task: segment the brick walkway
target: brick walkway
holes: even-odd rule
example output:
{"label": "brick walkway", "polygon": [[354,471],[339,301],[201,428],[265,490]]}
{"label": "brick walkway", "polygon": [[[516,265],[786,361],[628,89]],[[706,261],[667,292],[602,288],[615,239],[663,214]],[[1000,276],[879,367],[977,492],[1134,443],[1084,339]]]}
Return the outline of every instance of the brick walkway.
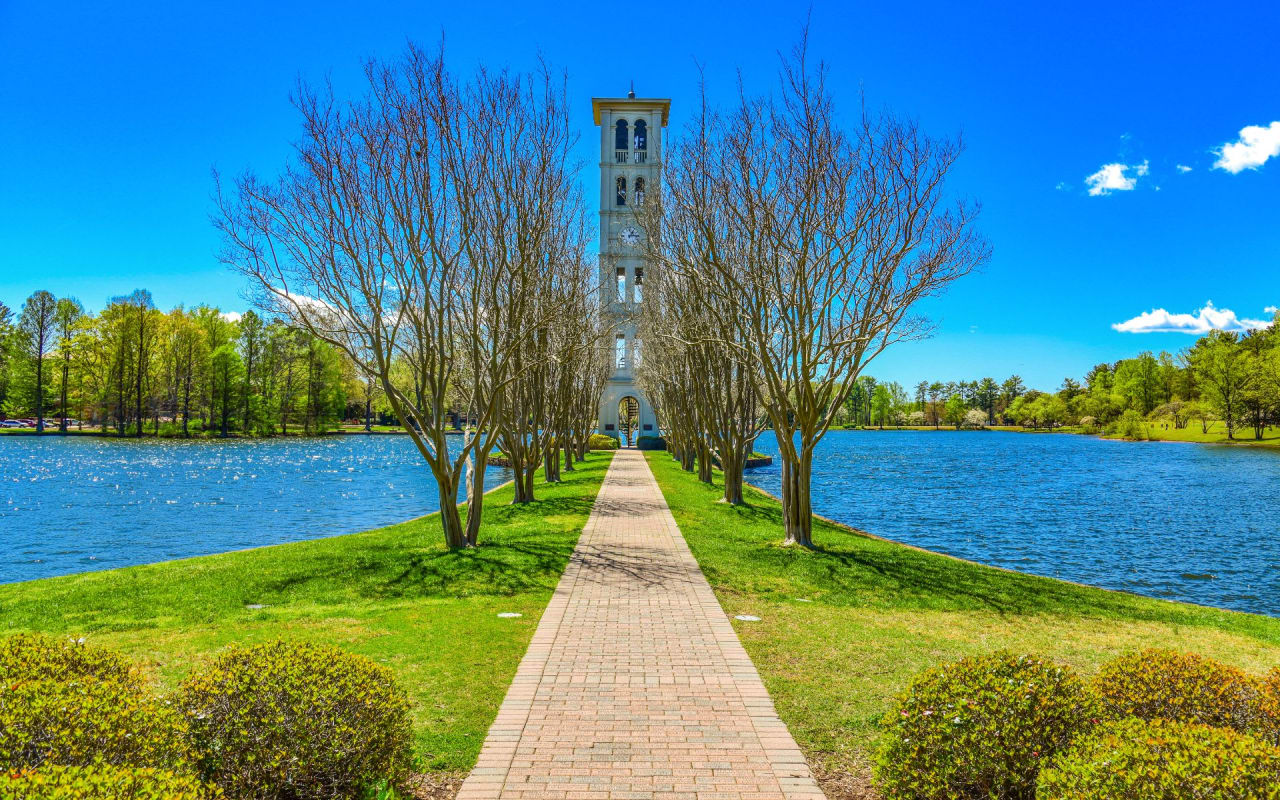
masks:
{"label": "brick walkway", "polygon": [[616,453],[577,548],[541,620],[474,769],[461,788],[458,800],[507,798],[752,800],[823,799],[795,742],[778,717],[756,671],[690,553],[640,452],[626,449]]}

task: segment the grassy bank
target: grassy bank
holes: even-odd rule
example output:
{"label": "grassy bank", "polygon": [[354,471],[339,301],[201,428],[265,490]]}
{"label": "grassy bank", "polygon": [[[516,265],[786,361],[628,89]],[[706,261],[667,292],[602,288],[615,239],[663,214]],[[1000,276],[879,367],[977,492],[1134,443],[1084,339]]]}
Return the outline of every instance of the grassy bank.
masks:
{"label": "grassy bank", "polygon": [[[612,454],[594,453],[559,485],[538,485],[538,503],[512,507],[510,486],[489,494],[479,548],[448,552],[435,515],[370,532],[177,561],[0,586],[0,620],[9,632],[34,630],[79,636],[120,650],[151,666],[157,681],[170,687],[194,665],[227,644],[286,638],[333,644],[392,667],[414,702],[416,750],[424,769],[457,771],[471,766],[586,519]],[[521,619],[499,619],[498,612],[521,612]]]}
{"label": "grassy bank", "polygon": [[[1225,424],[1221,422],[1212,422],[1205,431],[1197,421],[1181,429],[1158,422],[1146,422],[1147,439],[1153,441],[1189,442],[1193,443],[1280,447],[1280,427],[1268,427],[1261,439],[1255,439],[1253,427],[1243,427],[1236,430],[1233,439],[1229,439]],[[1063,426],[1056,428],[1031,428],[1020,426],[1001,426],[993,425],[983,429],[962,429],[961,433],[980,433],[984,430],[1042,434],[1059,433],[1091,435],[1099,435],[1103,438],[1122,439],[1120,435],[1099,434],[1096,429],[1086,429],[1079,426]],[[946,425],[937,427],[931,426],[897,426],[850,428],[844,429],[871,432],[916,431],[941,432],[958,432],[954,426]]]}
{"label": "grassy bank", "polygon": [[782,547],[780,507],[772,497],[748,488],[749,508],[718,505],[719,492],[681,471],[667,453],[646,454],[682,532],[727,613],[760,616],[761,622],[733,622],[781,714],[811,762],[827,777],[830,796],[856,794],[867,786],[869,758],[879,721],[894,695],[915,673],[941,662],[1001,648],[1042,653],[1091,674],[1100,663],[1120,653],[1147,646],[1163,646],[1203,653],[1258,672],[1280,662],[1280,620],[1151,599],[994,569],[881,540],[815,519],[816,552]]}

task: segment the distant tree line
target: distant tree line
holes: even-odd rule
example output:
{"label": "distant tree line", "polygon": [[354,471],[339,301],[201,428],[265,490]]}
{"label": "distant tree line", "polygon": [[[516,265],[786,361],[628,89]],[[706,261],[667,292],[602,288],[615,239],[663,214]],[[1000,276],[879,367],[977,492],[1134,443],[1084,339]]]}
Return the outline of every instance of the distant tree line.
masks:
{"label": "distant tree line", "polygon": [[38,432],[100,426],[121,436],[156,434],[175,436],[313,434],[334,427],[343,417],[349,400],[362,401],[364,385],[340,351],[300,327],[248,311],[238,318],[205,304],[188,310],[180,305],[166,313],[156,307],[148,290],[138,290],[112,299],[100,313],[90,313],[73,297],[58,298],[46,291],[33,292],[17,314],[0,301],[0,410],[6,418],[33,418]]}
{"label": "distant tree line", "polygon": [[910,395],[897,383],[882,383],[870,376],[860,376],[847,396],[841,419],[845,424],[861,426],[912,425],[979,427],[991,423],[1043,428],[1071,425],[1099,428],[1155,420],[1179,429],[1198,423],[1205,433],[1214,422],[1221,422],[1232,440],[1242,429],[1260,440],[1268,428],[1280,424],[1280,317],[1268,326],[1243,333],[1212,331],[1176,355],[1146,351],[1133,358],[1095,365],[1081,380],[1067,377],[1056,391],[1029,390],[1017,374],[999,382],[992,378],[957,382],[919,381]]}

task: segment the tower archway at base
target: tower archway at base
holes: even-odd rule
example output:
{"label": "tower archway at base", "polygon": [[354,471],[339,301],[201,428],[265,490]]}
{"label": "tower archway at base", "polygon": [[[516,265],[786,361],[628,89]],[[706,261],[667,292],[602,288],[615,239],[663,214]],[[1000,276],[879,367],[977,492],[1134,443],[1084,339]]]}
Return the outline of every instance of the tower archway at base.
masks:
{"label": "tower archway at base", "polygon": [[639,401],[633,395],[626,395],[618,402],[618,434],[623,446],[630,447],[633,443],[633,438],[638,434],[639,418]]}

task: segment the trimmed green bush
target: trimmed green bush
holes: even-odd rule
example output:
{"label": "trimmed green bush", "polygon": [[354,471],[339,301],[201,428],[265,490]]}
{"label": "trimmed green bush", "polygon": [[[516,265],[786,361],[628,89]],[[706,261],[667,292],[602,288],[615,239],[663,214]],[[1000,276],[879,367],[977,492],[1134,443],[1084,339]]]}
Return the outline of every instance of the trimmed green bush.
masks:
{"label": "trimmed green bush", "polygon": [[660,436],[645,435],[637,438],[636,443],[637,450],[646,450],[663,451],[668,449],[664,438]]}
{"label": "trimmed green bush", "polygon": [[885,798],[920,800],[956,800],[1000,798],[1027,800],[1033,797],[1036,779],[1043,762],[1066,746],[1074,736],[1097,722],[1096,704],[1083,681],[1070,670],[1032,656],[1000,653],[968,658],[923,672],[909,685],[883,723],[888,733],[878,755],[874,776]]}
{"label": "trimmed green bush", "polygon": [[232,647],[206,668],[195,671],[180,687],[180,704],[190,723],[202,775],[232,797],[299,800],[355,797],[383,780],[394,781],[410,766],[411,731],[406,693],[396,685],[391,671],[365,658],[332,647],[279,641],[251,647]]}
{"label": "trimmed green bush", "polygon": [[83,640],[35,633],[22,633],[6,637],[0,644],[0,683],[11,685],[20,681],[47,680],[64,682],[85,679],[108,679],[136,688],[141,687],[138,671],[126,658],[110,650],[86,645]]}
{"label": "trimmed green bush", "polygon": [[1150,649],[1120,657],[1104,664],[1093,681],[1094,689],[1101,701],[1104,714],[1113,719],[1133,717],[1149,720],[1160,719],[1197,723],[1249,732],[1257,723],[1260,684],[1258,680],[1240,670],[1197,655],[1157,649]]}
{"label": "trimmed green bush", "polygon": [[1257,726],[1254,734],[1273,744],[1280,745],[1280,667],[1274,667],[1260,683],[1259,692]]}
{"label": "trimmed green bush", "polygon": [[0,775],[0,800],[123,800],[211,800],[222,797],[220,792],[206,787],[193,777],[168,771],[145,768],[114,767],[100,765],[93,767],[48,766],[39,770],[25,770]]}
{"label": "trimmed green bush", "polygon": [[1040,773],[1036,800],[1257,800],[1280,798],[1280,748],[1255,738],[1229,730],[1196,724],[1134,718],[1106,723],[1090,735],[1083,737]]}
{"label": "trimmed green bush", "polygon": [[615,450],[620,448],[620,440],[617,436],[596,433],[589,435],[588,444],[588,450]]}
{"label": "trimmed green bush", "polygon": [[0,685],[0,768],[40,767],[46,764],[81,766],[97,763],[186,770],[189,764],[182,717],[165,703],[150,698],[133,687],[113,680],[86,679],[77,682],[29,681]]}

